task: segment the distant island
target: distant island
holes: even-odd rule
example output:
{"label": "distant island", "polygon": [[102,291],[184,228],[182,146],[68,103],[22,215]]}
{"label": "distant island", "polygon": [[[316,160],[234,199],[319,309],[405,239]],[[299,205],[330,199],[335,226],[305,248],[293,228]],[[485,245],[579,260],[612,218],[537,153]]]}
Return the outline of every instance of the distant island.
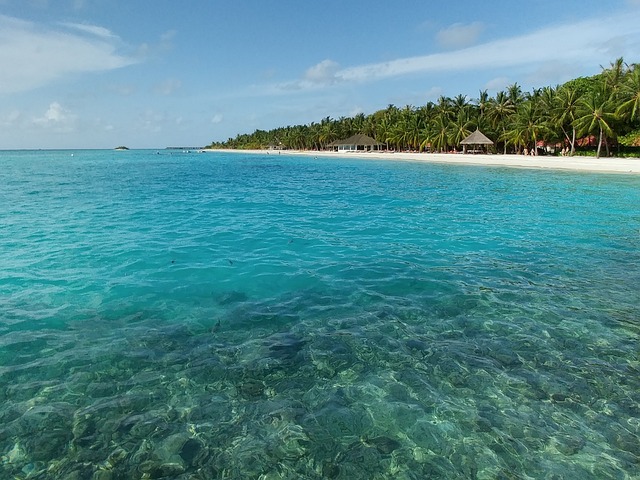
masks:
{"label": "distant island", "polygon": [[116,150],[129,150],[129,148],[125,146],[119,146],[114,149]]}

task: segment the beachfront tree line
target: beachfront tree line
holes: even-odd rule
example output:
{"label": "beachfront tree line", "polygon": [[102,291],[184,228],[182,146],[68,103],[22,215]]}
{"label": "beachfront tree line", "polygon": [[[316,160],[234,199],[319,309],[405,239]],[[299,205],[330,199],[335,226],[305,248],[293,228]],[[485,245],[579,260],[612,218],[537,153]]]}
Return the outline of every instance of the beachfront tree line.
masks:
{"label": "beachfront tree line", "polygon": [[364,134],[373,138],[388,150],[445,152],[460,149],[460,142],[477,128],[494,141],[496,153],[544,152],[539,146],[555,146],[566,154],[624,155],[628,154],[637,155],[640,151],[640,64],[627,65],[620,57],[595,76],[577,78],[557,87],[546,87],[526,92],[516,83],[490,97],[486,90],[479,92],[478,98],[471,100],[464,95],[453,97],[442,96],[435,102],[429,102],[419,107],[407,106],[400,108],[393,105],[369,115],[361,113],[352,117],[324,118],[319,123],[282,127],[267,131],[257,130],[250,134],[241,134],[224,142],[213,142],[209,148],[257,149],[280,148],[307,150],[324,150],[335,140],[347,138],[355,134]]}

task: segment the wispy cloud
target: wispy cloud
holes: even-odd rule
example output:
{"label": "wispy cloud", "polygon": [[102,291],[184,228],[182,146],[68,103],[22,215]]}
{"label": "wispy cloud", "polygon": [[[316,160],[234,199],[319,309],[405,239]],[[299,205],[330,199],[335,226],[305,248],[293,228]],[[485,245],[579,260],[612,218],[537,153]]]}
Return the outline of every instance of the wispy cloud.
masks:
{"label": "wispy cloud", "polygon": [[[399,59],[392,61],[348,68],[336,73],[337,78],[346,81],[364,81],[424,72],[464,71],[534,65],[551,61],[562,62],[584,62],[597,63],[605,59],[635,51],[640,43],[640,26],[635,19],[627,15],[583,21],[568,25],[559,25],[546,28],[527,34],[511,38],[498,40],[451,52]],[[617,39],[615,47],[611,45],[612,39]]]}
{"label": "wispy cloud", "polygon": [[109,29],[99,26],[87,24],[69,23],[61,23],[60,25],[64,27],[97,37],[105,39],[117,39],[117,36],[112,33]]}
{"label": "wispy cloud", "polygon": [[436,35],[436,39],[440,46],[446,49],[456,49],[465,48],[475,44],[480,36],[484,29],[484,25],[479,22],[475,22],[470,24],[466,24],[456,23],[447,28],[440,30]]}
{"label": "wispy cloud", "polygon": [[41,87],[66,76],[92,72],[108,71],[136,63],[135,59],[119,53],[120,39],[107,29],[95,25],[63,24],[55,28],[0,15],[0,66],[0,94],[6,94],[27,91]]}
{"label": "wispy cloud", "polygon": [[[339,69],[334,61],[326,60],[308,70],[302,79],[277,85],[272,89],[272,93],[295,90],[316,89],[340,83],[359,83],[409,75],[445,72],[491,70],[525,67],[532,72],[543,70],[545,65],[580,64],[592,64],[597,65],[617,57],[636,54],[640,49],[640,25],[632,15],[614,15],[607,18],[588,19],[570,24],[564,24],[546,27],[533,32],[509,38],[501,39],[447,52],[404,58],[378,63],[360,65]],[[460,26],[443,31],[443,41],[450,43],[472,41],[479,33],[481,25],[474,26]]]}

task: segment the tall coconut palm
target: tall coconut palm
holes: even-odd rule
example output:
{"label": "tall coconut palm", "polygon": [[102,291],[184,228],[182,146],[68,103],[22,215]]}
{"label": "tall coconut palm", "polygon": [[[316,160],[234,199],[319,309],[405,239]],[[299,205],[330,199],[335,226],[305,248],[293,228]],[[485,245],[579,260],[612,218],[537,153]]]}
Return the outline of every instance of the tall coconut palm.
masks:
{"label": "tall coconut palm", "polygon": [[452,104],[454,115],[457,116],[462,110],[467,110],[470,105],[467,99],[466,95],[460,94],[452,99]]}
{"label": "tall coconut palm", "polygon": [[[601,88],[596,89],[588,94],[580,102],[576,120],[574,123],[579,133],[589,135],[598,133],[598,143],[596,157],[600,157],[602,145],[606,141],[606,137],[614,137],[613,125],[616,120],[616,115],[614,111],[614,105],[611,99],[611,94],[606,87],[606,85],[602,85]],[[609,153],[607,144],[607,153]]]}
{"label": "tall coconut palm", "polygon": [[[487,116],[492,125],[497,131],[501,131],[501,138],[505,139],[508,120],[516,113],[516,107],[509,97],[506,92],[502,91],[497,93],[495,98],[490,101],[487,111]],[[505,140],[504,145],[504,154],[507,154],[507,143]]]}
{"label": "tall coconut palm", "polygon": [[321,122],[319,140],[320,140],[321,148],[326,148],[327,145],[338,138],[337,123],[329,117],[327,117]]}
{"label": "tall coconut palm", "polygon": [[498,138],[506,144],[513,145],[514,149],[517,154],[521,154],[524,147],[526,147],[529,140],[526,126],[521,122],[512,122],[507,130]]}
{"label": "tall coconut palm", "polygon": [[484,116],[487,108],[489,104],[489,96],[487,90],[479,90],[479,97],[475,101],[476,106],[477,104],[478,110],[479,120],[481,120]]}
{"label": "tall coconut palm", "polygon": [[417,108],[416,113],[420,118],[423,125],[427,125],[435,116],[437,112],[436,109],[436,105],[432,102],[427,102],[425,105]]}
{"label": "tall coconut palm", "polygon": [[393,124],[389,133],[389,142],[393,144],[396,150],[403,150],[407,146],[409,141],[408,139],[409,137],[404,124],[402,121],[400,121],[394,124]]}
{"label": "tall coconut palm", "polygon": [[451,144],[457,147],[466,137],[470,135],[475,125],[474,121],[470,117],[470,113],[465,110],[461,110],[458,114],[455,120],[448,123],[449,130],[449,134],[448,136]]}
{"label": "tall coconut palm", "polygon": [[640,119],[640,65],[634,65],[625,78],[620,89],[621,103],[617,109],[617,113],[626,120],[633,122]]}
{"label": "tall coconut palm", "polygon": [[511,138],[521,138],[532,147],[533,155],[538,155],[537,145],[538,141],[547,129],[546,123],[543,117],[540,113],[538,106],[535,99],[532,98],[523,102],[518,109],[514,130],[518,133]]}
{"label": "tall coconut palm", "polygon": [[411,111],[411,115],[407,114],[406,118],[403,119],[403,126],[406,131],[406,141],[408,146],[412,149],[421,149],[421,140],[423,136],[424,124],[420,115],[418,115],[416,111]]}
{"label": "tall coconut palm", "polygon": [[353,134],[362,133],[366,133],[364,132],[365,126],[365,122],[366,118],[364,114],[365,113],[358,113],[353,117],[351,125],[352,130]]}
{"label": "tall coconut palm", "polygon": [[426,147],[428,143],[433,151],[446,152],[451,144],[449,137],[449,122],[445,114],[438,114],[429,125],[426,137],[421,147]]}
{"label": "tall coconut palm", "polygon": [[[566,84],[558,89],[551,108],[552,116],[552,121],[562,130],[563,134],[570,145],[570,154],[572,157],[575,153],[576,135],[576,125],[575,127],[576,114],[581,101],[581,96],[578,89],[574,85]],[[571,135],[569,135],[569,128],[571,131]]]}
{"label": "tall coconut palm", "polygon": [[520,86],[517,82],[507,87],[507,91],[508,97],[512,104],[517,108],[524,99],[524,95]]}
{"label": "tall coconut palm", "polygon": [[444,96],[440,96],[437,101],[436,106],[436,110],[438,115],[443,116],[447,119],[453,118],[455,114],[455,109],[453,100],[451,98]]}
{"label": "tall coconut palm", "polygon": [[623,58],[621,57],[612,62],[611,61],[609,69],[602,67],[603,71],[602,73],[606,87],[611,93],[613,98],[616,97],[623,82],[626,70]]}

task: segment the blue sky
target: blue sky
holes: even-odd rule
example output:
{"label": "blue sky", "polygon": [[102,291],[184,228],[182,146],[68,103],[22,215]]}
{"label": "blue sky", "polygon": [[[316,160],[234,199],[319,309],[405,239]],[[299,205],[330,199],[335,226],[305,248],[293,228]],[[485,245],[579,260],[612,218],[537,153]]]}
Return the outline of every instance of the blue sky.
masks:
{"label": "blue sky", "polygon": [[640,0],[493,0],[489,2],[462,0],[435,1],[417,0],[325,0],[317,3],[300,0],[71,0],[0,0],[0,149],[27,148],[110,148],[121,145],[137,148],[161,148],[165,146],[199,146],[247,132],[364,113],[369,114],[388,105],[421,105],[442,95],[476,97],[482,88],[492,94],[517,81],[524,90],[561,83],[574,77],[594,74],[622,55],[627,63],[640,63]]}

